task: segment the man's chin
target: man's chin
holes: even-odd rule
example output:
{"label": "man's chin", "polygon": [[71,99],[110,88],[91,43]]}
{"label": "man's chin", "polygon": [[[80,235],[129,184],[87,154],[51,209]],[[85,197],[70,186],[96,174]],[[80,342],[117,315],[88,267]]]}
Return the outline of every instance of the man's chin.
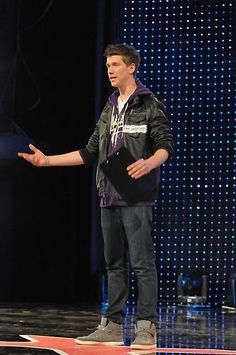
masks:
{"label": "man's chin", "polygon": [[117,83],[113,82],[115,81],[110,81],[111,86],[113,87],[117,87]]}

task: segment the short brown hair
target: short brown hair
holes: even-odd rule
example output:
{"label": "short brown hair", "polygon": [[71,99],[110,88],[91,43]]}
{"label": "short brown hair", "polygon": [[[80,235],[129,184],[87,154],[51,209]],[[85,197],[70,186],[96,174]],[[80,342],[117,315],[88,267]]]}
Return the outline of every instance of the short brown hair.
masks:
{"label": "short brown hair", "polygon": [[135,65],[135,73],[138,69],[141,61],[140,55],[136,48],[132,46],[125,43],[118,43],[116,44],[109,44],[106,48],[104,53],[104,57],[108,57],[114,55],[118,55],[122,56],[123,60],[127,65],[131,65],[133,62]]}

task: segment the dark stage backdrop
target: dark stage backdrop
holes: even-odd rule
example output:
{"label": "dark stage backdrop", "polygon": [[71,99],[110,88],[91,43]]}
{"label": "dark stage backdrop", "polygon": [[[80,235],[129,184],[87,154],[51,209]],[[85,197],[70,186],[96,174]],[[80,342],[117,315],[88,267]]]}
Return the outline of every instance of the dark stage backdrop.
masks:
{"label": "dark stage backdrop", "polygon": [[[0,301],[68,302],[87,301],[97,295],[97,287],[92,281],[90,256],[91,222],[91,183],[93,179],[93,167],[75,167],[40,169],[33,166],[16,157],[17,151],[26,150],[29,142],[33,142],[47,154],[56,154],[73,150],[83,147],[92,131],[96,117],[95,113],[100,107],[95,96],[95,87],[96,79],[104,64],[100,55],[103,48],[102,37],[97,44],[98,25],[103,36],[106,23],[97,16],[101,9],[97,2],[85,2],[81,9],[73,2],[42,0],[34,1],[0,0],[0,59],[1,63],[0,100]],[[104,11],[111,11],[104,4]],[[102,94],[98,96],[102,103]]]}

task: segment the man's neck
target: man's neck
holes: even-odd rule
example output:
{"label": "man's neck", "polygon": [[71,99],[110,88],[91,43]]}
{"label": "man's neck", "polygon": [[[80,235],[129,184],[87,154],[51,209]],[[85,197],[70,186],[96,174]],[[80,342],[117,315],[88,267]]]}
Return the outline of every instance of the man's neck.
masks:
{"label": "man's neck", "polygon": [[137,85],[135,80],[128,85],[123,88],[119,88],[120,98],[122,101],[126,101],[133,93],[136,90],[137,86]]}

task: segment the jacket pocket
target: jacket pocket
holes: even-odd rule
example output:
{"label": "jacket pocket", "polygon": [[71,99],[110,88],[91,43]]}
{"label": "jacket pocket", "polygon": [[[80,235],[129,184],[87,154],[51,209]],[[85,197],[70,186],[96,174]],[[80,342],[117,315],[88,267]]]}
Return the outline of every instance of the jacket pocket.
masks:
{"label": "jacket pocket", "polygon": [[125,120],[125,124],[123,130],[124,133],[129,135],[130,137],[137,138],[142,135],[145,135],[147,132],[147,121],[146,116],[144,113],[136,112],[132,111],[132,112],[127,118],[127,120]]}

